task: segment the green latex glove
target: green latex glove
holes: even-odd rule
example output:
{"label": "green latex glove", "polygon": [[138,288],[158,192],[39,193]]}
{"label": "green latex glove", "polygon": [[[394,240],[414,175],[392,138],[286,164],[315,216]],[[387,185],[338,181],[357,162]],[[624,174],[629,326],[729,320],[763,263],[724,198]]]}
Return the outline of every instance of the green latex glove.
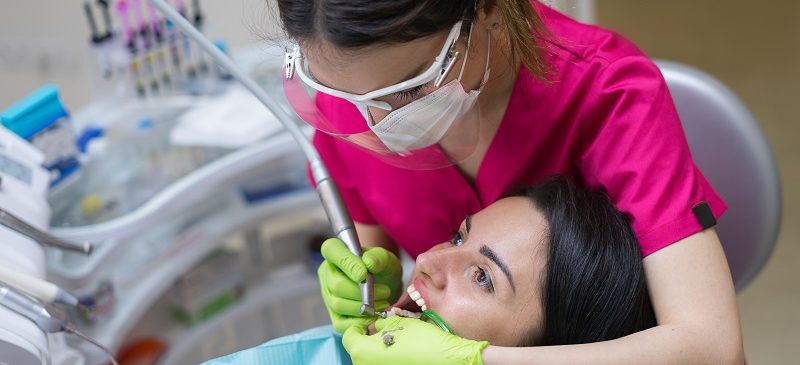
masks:
{"label": "green latex glove", "polygon": [[[376,364],[391,365],[420,364],[462,365],[482,365],[481,351],[488,346],[488,342],[469,340],[445,332],[436,326],[418,319],[394,316],[386,319],[380,319],[375,323],[377,332],[372,335],[366,335],[366,326],[354,326],[347,329],[343,336],[343,344],[350,355],[354,365]],[[384,341],[385,335],[392,335],[393,344],[387,345]]]}
{"label": "green latex glove", "polygon": [[376,310],[384,310],[399,298],[402,288],[402,268],[399,260],[394,254],[383,248],[378,247],[364,248],[361,259],[350,252],[342,241],[334,237],[325,241],[321,248],[321,253],[325,259],[318,269],[318,275],[320,282],[323,299],[329,313],[334,330],[341,333],[353,325],[366,325],[374,321],[375,317],[365,317],[360,314],[361,294],[358,284],[366,279],[367,272],[374,275],[374,297]]}

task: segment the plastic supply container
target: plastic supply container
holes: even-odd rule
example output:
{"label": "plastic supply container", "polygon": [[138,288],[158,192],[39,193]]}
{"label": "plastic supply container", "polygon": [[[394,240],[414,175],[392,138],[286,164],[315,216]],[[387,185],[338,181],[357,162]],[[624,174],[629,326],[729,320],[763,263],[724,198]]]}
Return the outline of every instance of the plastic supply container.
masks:
{"label": "plastic supply container", "polygon": [[[64,239],[95,242],[95,252],[90,256],[48,250],[47,259],[50,279],[61,286],[103,306],[99,316],[80,321],[86,332],[114,351],[141,338],[156,337],[171,349],[210,323],[250,301],[252,289],[261,287],[266,279],[286,267],[307,267],[306,260],[309,255],[305,243],[300,247],[270,248],[271,242],[281,245],[291,239],[286,231],[275,227],[294,227],[318,235],[328,230],[329,225],[316,195],[307,182],[305,157],[292,138],[280,131],[239,149],[176,146],[170,143],[169,134],[181,114],[217,96],[169,97],[111,102],[98,101],[75,113],[74,122],[79,130],[93,129],[82,142],[88,155],[82,175],[51,192],[50,200],[55,212],[51,233]],[[261,236],[258,240],[241,238],[240,246],[246,248],[244,259],[246,288],[242,297],[188,326],[175,319],[171,312],[179,303],[190,309],[214,296],[192,289],[191,296],[170,300],[168,293],[175,283],[190,276],[209,254],[220,248],[229,236],[243,236]],[[263,76],[259,81],[279,89],[280,61],[264,68],[263,57],[249,65]],[[87,357],[87,365],[105,363],[105,356],[93,347],[80,343],[74,343]],[[219,280],[226,284],[242,282],[242,275],[234,275],[235,280]],[[264,222],[274,228],[263,230]],[[319,300],[318,289],[312,295]],[[323,310],[320,317],[328,319]]]}

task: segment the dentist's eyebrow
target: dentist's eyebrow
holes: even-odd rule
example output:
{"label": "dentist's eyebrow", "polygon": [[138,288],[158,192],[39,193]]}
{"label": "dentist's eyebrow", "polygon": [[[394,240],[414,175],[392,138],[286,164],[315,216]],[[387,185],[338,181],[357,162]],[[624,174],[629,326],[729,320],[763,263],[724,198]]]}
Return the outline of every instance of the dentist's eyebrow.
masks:
{"label": "dentist's eyebrow", "polygon": [[497,256],[497,255],[492,249],[485,245],[482,245],[479,251],[483,255],[496,264],[506,276],[512,288],[512,290],[515,294],[515,287],[512,276],[507,266],[501,258]]}
{"label": "dentist's eyebrow", "polygon": [[465,219],[465,222],[467,234],[469,234],[471,227],[471,220],[472,216],[471,215],[467,215]]}
{"label": "dentist's eyebrow", "polygon": [[403,78],[396,82],[391,85],[393,85],[409,80],[419,75],[424,71],[428,69],[432,63],[433,62],[425,62],[412,71]]}

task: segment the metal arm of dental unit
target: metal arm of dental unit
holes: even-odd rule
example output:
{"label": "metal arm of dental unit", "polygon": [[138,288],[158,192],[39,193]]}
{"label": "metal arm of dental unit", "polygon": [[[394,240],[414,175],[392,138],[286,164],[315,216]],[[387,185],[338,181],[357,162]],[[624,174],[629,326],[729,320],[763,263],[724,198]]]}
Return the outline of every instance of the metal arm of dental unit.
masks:
{"label": "metal arm of dental unit", "polygon": [[88,255],[93,251],[93,245],[89,242],[76,243],[60,239],[38,229],[12,214],[4,209],[0,208],[0,224],[9,228],[21,234],[30,238],[40,244],[66,250],[78,252]]}
{"label": "metal arm of dental unit", "polygon": [[71,333],[90,343],[99,348],[109,356],[109,358],[114,365],[119,365],[109,349],[90,337],[77,330],[72,324],[66,321],[53,318],[44,305],[24,295],[7,285],[0,283],[0,305],[5,307],[27,318],[36,324],[39,329],[46,333],[53,333],[64,332]]}
{"label": "metal arm of dental unit", "polygon": [[[310,169],[315,182],[320,200],[337,237],[342,240],[351,252],[360,257],[362,252],[353,222],[345,206],[337,187],[315,148],[305,136],[302,131],[292,120],[291,116],[287,113],[253,80],[247,75],[226,55],[221,51],[198,30],[163,0],[148,0],[178,28],[191,38],[221,66],[225,68],[255,96],[281,123],[300,146],[303,152],[310,163]],[[373,292],[373,276],[368,274],[366,280],[359,284],[362,297],[361,314],[369,316],[375,315]]]}

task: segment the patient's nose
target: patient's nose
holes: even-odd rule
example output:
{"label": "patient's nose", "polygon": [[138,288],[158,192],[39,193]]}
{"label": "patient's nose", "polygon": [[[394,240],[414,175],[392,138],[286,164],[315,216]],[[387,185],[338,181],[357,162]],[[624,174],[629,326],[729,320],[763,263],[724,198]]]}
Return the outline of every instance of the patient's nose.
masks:
{"label": "patient's nose", "polygon": [[439,249],[435,250],[430,250],[417,256],[416,264],[421,272],[428,276],[431,281],[427,284],[434,286],[435,289],[441,290],[445,288],[447,284],[448,270],[452,267],[452,263],[446,249]]}

